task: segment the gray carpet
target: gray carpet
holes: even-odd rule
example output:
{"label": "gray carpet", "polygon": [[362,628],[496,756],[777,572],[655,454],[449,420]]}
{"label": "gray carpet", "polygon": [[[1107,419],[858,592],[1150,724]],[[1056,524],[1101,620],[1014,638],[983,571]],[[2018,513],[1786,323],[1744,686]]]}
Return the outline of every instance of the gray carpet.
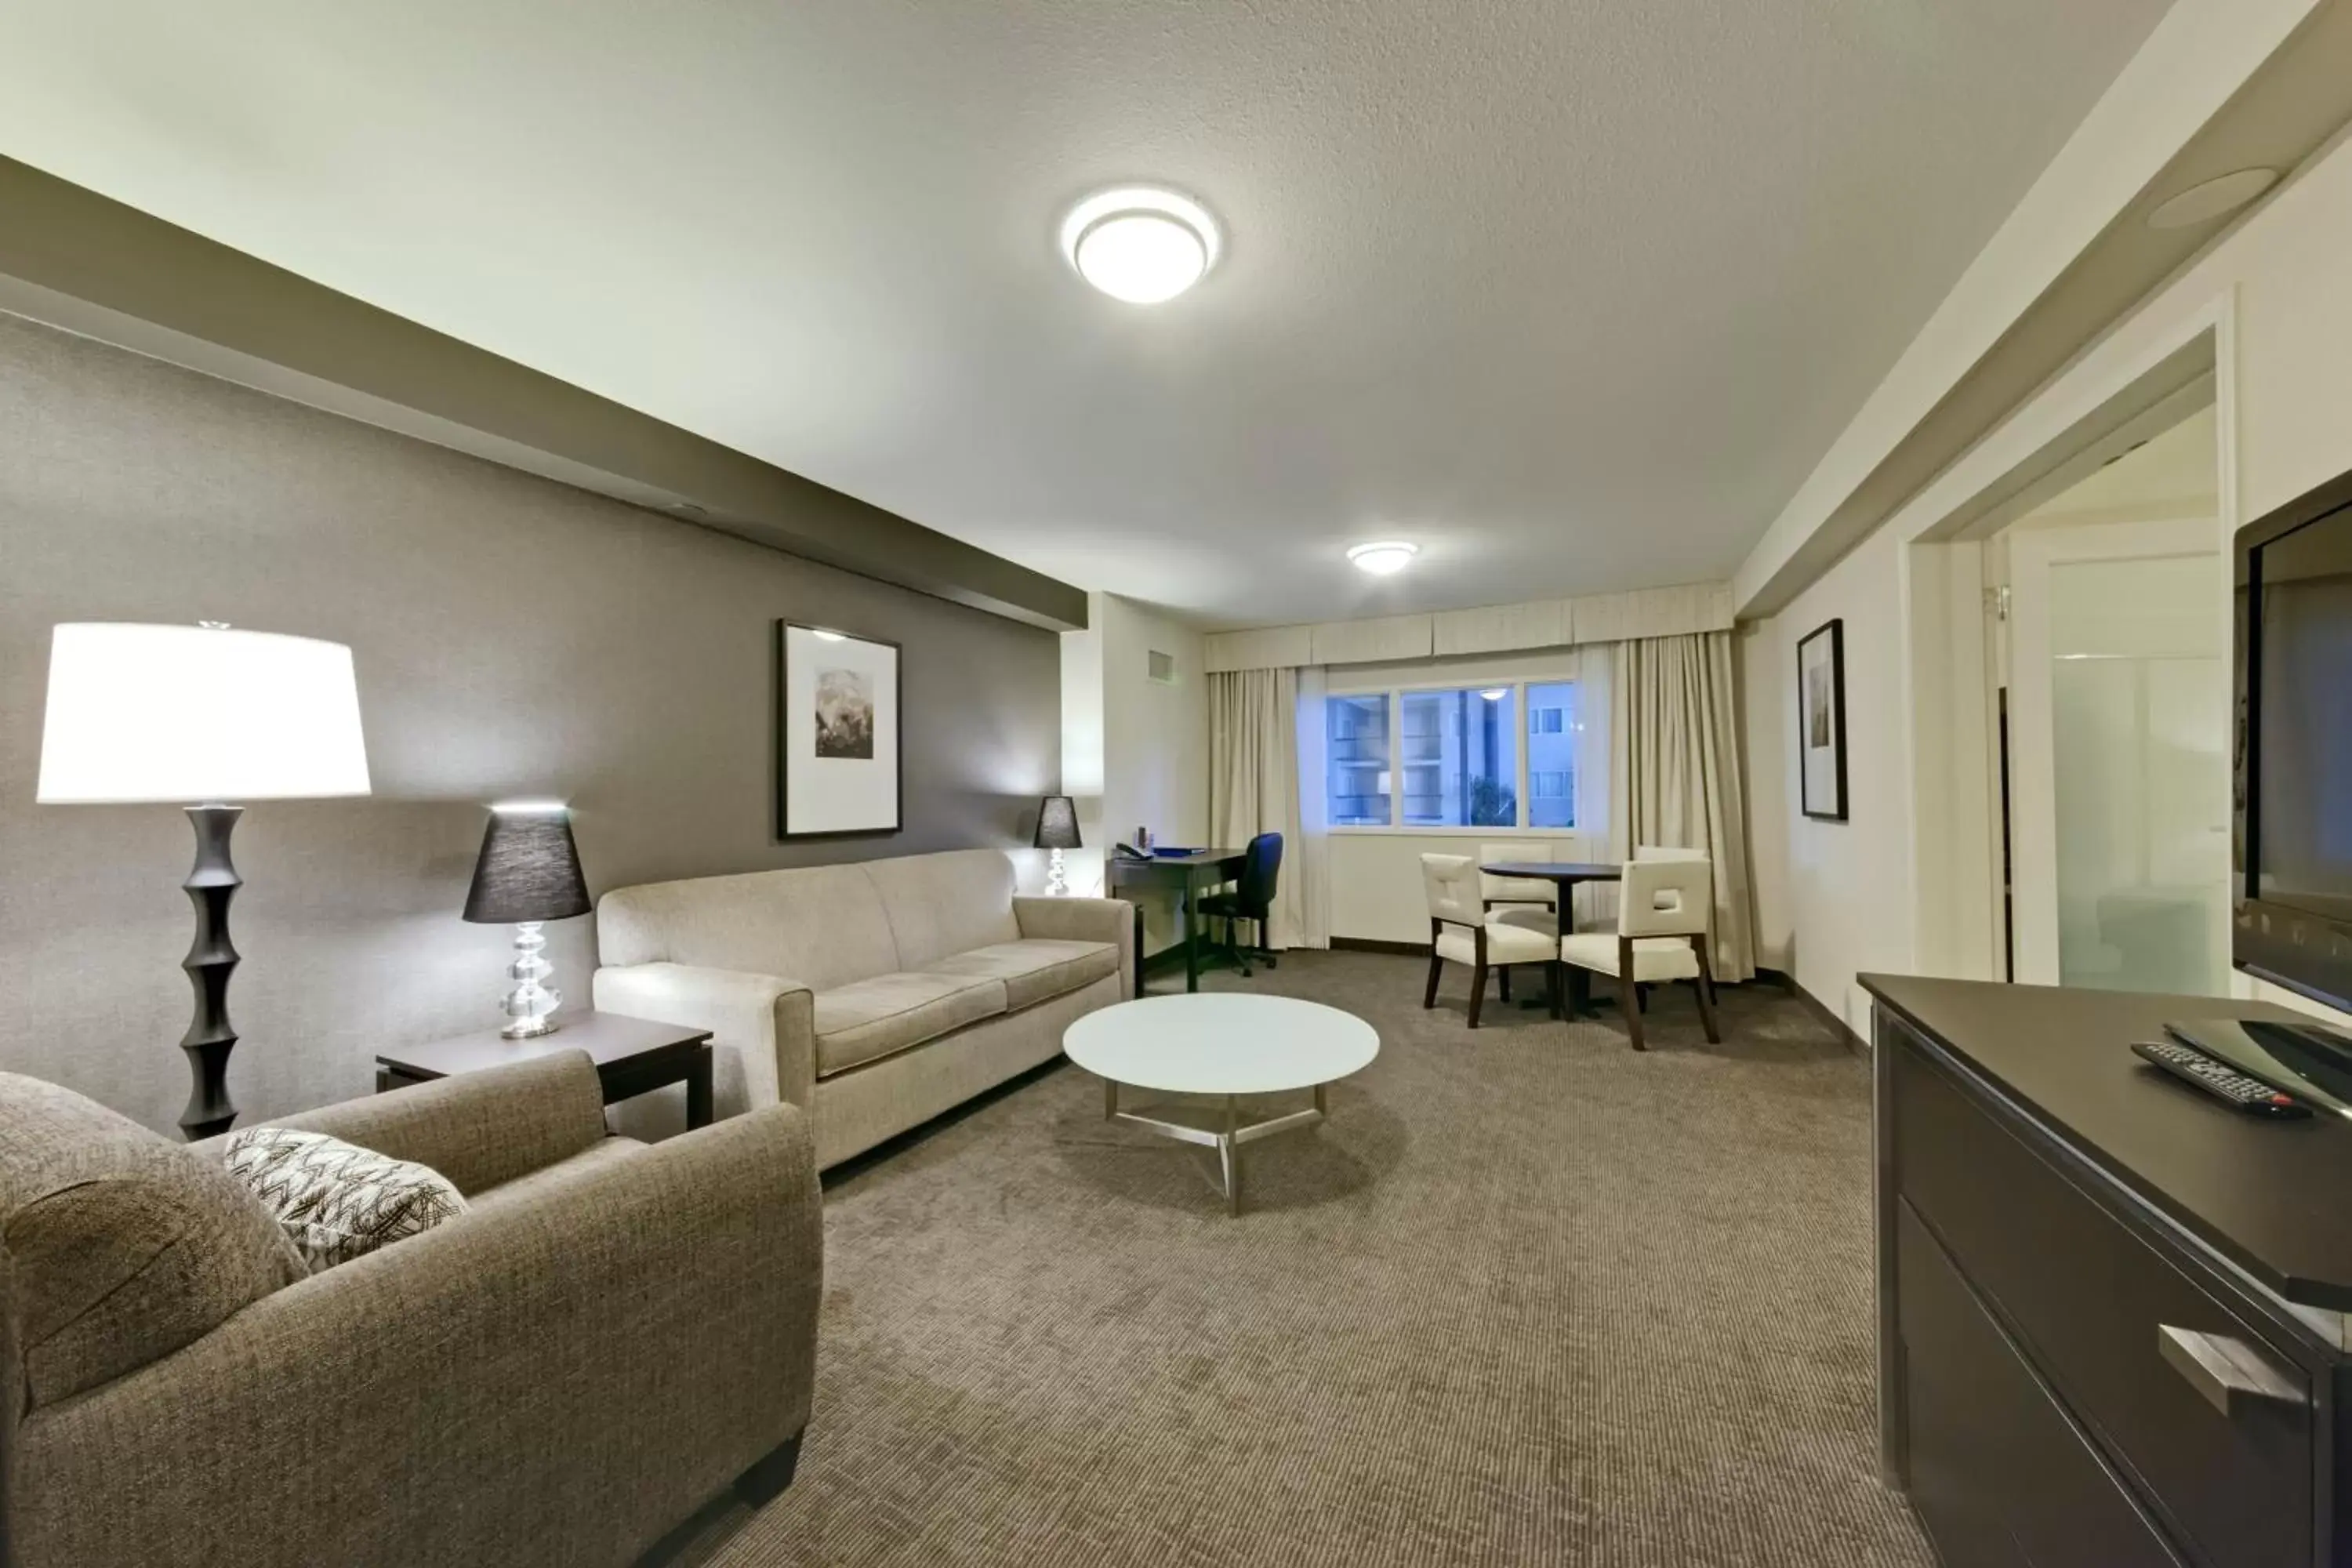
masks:
{"label": "gray carpet", "polygon": [[1459,970],[1436,1012],[1420,1010],[1421,962],[1387,955],[1297,953],[1250,982],[1224,973],[1208,982],[1325,1000],[1370,1019],[1384,1042],[1375,1065],[1332,1091],[1329,1122],[1247,1151],[1246,1212],[1229,1219],[1212,1187],[1211,1153],[1103,1121],[1098,1080],[1062,1066],[828,1184],[826,1290],[815,1413],[794,1488],[764,1510],[713,1510],[662,1555],[700,1568],[829,1564],[1581,1564],[1654,1568],[1925,1564],[1932,1561],[1902,1504],[1879,1488],[1873,1456],[1867,1068],[1781,994],[1755,986],[1725,991],[1726,1044],[1706,1045],[1684,987],[1654,1006],[1651,1052],[1632,1054],[1614,1018],[1568,1026],[1489,1002],[1486,1028],[1466,1030]]}

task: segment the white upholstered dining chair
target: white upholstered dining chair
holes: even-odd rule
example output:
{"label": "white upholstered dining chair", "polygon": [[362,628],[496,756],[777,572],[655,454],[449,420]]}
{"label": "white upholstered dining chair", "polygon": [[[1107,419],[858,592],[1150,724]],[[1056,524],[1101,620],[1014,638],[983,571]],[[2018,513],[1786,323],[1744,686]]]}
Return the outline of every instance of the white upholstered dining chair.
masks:
{"label": "white upholstered dining chair", "polygon": [[1703,858],[1636,858],[1623,867],[1616,931],[1572,932],[1560,937],[1559,956],[1566,964],[1612,976],[1633,1049],[1645,1049],[1640,987],[1684,979],[1692,982],[1708,1041],[1719,1043],[1707,947],[1713,904],[1711,863]]}
{"label": "white upholstered dining chair", "polygon": [[[1491,875],[1481,868],[1477,877],[1483,908],[1490,917],[1506,917],[1508,922],[1531,930],[1557,931],[1559,884],[1530,878],[1512,878]],[[1478,846],[1479,865],[1509,861],[1549,863],[1558,858],[1551,843],[1521,841],[1514,843],[1488,843]]]}
{"label": "white upholstered dining chair", "polygon": [[1431,965],[1424,994],[1423,1009],[1434,1008],[1443,964],[1447,961],[1469,964],[1473,971],[1468,1013],[1469,1027],[1477,1028],[1489,969],[1498,970],[1507,977],[1511,965],[1532,963],[1545,964],[1548,986],[1556,979],[1551,968],[1559,958],[1552,934],[1489,920],[1483,906],[1476,861],[1465,856],[1423,854],[1421,859],[1432,927]]}

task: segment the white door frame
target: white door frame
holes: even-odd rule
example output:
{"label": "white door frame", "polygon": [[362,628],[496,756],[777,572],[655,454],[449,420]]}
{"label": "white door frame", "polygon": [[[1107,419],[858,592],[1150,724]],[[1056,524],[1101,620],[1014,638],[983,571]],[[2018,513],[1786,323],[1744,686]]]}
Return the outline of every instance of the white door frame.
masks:
{"label": "white door frame", "polygon": [[[2060,984],[2055,771],[2049,616],[2051,568],[2065,563],[2212,556],[2221,571],[2224,563],[2214,517],[2189,518],[2018,530],[2007,540],[2010,588],[2010,813],[2014,979],[2021,984]],[[2228,820],[2227,773],[2221,780],[2214,820]],[[2222,645],[2212,651],[2226,660],[2230,650]]]}

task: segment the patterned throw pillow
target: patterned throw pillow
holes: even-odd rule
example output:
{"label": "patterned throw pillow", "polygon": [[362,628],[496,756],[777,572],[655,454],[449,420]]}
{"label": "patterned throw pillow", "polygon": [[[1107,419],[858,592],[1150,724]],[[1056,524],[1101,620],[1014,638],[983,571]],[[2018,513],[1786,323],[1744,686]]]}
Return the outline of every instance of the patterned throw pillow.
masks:
{"label": "patterned throw pillow", "polygon": [[315,1273],[438,1225],[466,1211],[465,1200],[452,1183],[425,1165],[397,1160],[323,1134],[263,1126],[234,1132],[226,1148],[226,1163],[273,1215]]}

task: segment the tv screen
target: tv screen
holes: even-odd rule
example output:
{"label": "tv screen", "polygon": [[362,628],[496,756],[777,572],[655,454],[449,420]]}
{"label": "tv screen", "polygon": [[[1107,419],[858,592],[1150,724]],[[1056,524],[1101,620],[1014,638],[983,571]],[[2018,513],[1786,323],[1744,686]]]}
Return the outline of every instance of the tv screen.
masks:
{"label": "tv screen", "polygon": [[2352,483],[2341,480],[2241,532],[2239,659],[2241,680],[2241,897],[2233,954],[2241,967],[2338,1006],[2352,1005]]}
{"label": "tv screen", "polygon": [[2340,513],[2292,532],[2261,550],[2262,647],[2259,883],[2262,898],[2333,918],[2352,918],[2352,514]]}

